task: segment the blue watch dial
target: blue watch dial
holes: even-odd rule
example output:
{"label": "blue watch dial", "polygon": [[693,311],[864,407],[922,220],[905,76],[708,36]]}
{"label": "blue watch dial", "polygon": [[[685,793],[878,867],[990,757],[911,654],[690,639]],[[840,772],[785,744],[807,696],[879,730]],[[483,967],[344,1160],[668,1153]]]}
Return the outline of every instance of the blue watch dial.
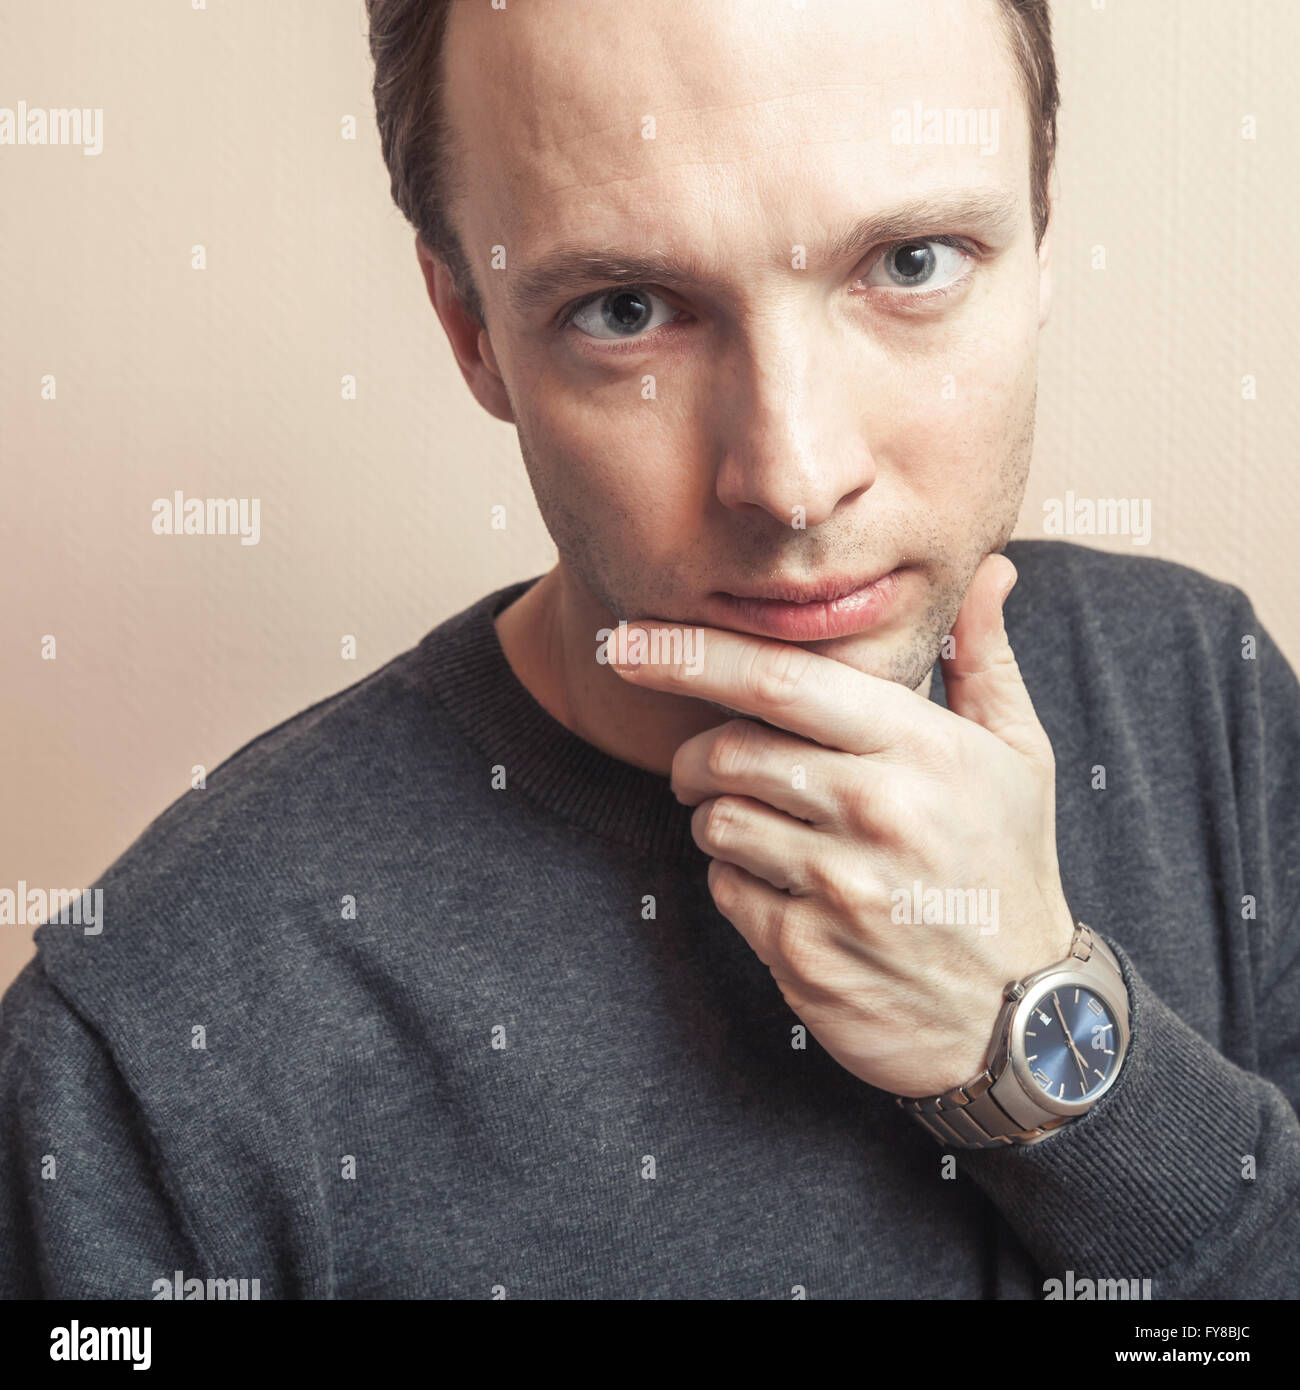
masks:
{"label": "blue watch dial", "polygon": [[1108,1006],[1087,988],[1068,985],[1042,995],[1027,1017],[1024,1034],[1025,1059],[1033,1080],[1045,1094],[1059,1100],[1078,1102],[1088,1099],[1107,1083],[1113,1068],[1118,1047],[1116,1024]]}

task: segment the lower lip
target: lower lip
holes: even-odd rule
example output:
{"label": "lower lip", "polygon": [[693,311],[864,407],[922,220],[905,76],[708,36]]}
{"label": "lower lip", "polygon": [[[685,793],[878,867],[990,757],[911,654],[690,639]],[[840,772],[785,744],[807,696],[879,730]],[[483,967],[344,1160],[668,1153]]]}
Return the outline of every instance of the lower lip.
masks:
{"label": "lower lip", "polygon": [[903,569],[896,569],[864,588],[838,599],[803,603],[740,597],[722,593],[711,595],[710,603],[720,625],[787,641],[808,641],[827,640],[861,633],[880,623],[888,614],[901,583]]}

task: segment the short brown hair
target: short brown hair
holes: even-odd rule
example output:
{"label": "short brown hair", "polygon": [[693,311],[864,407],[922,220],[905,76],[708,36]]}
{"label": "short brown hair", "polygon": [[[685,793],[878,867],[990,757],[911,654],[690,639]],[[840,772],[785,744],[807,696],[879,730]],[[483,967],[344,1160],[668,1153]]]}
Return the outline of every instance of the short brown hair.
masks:
{"label": "short brown hair", "polygon": [[[451,0],[365,0],[370,24],[369,43],[375,66],[373,92],[383,156],[390,174],[393,199],[419,234],[425,245],[446,264],[464,307],[480,324],[485,322],[484,305],[447,209],[462,190],[463,170],[459,149],[454,146],[442,98],[445,82],[441,64]],[[1049,184],[1056,151],[1056,123],[1059,95],[1048,0],[997,0],[1020,72],[1030,120],[1032,213],[1036,245],[1041,242],[1049,217]]]}

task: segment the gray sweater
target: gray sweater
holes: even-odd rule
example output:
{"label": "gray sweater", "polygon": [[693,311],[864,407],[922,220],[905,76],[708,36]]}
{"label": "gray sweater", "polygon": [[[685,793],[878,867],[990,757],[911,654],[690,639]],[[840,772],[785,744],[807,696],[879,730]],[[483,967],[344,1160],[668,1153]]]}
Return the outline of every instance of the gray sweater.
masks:
{"label": "gray sweater", "polygon": [[39,950],[0,1004],[0,1295],[153,1298],[195,1279],[258,1279],[261,1298],[1042,1298],[1046,1279],[1150,1279],[1154,1298],[1295,1296],[1300,1286],[1300,712],[1298,681],[1239,590],[1174,564],[1043,541],[1008,546],[1022,576],[1007,605],[1007,629],[1057,758],[1059,859],[1070,908],[1116,947],[1132,995],[1132,1045],[1121,1080],[1090,1114],[1038,1147],[952,1154],[808,1040],[763,964],[710,902],[706,866],[666,780],[608,757],[553,721],[513,677],[491,623],[524,583],[487,596],[368,678],[257,738],[161,815],[103,876],[103,931],[53,922],[35,932]]}

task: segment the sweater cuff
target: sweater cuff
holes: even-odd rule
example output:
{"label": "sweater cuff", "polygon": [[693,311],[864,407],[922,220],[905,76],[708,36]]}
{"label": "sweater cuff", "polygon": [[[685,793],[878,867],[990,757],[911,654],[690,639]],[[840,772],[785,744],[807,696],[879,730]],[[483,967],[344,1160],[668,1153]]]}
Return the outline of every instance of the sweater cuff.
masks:
{"label": "sweater cuff", "polygon": [[1130,1042],[1119,1080],[1088,1113],[1039,1144],[967,1152],[960,1165],[998,1207],[1042,1269],[1053,1278],[1071,1269],[1083,1277],[1148,1278],[1187,1252],[1194,1243],[1222,1221],[1250,1184],[1243,1177],[1243,1157],[1255,1153],[1262,1108],[1259,1079],[1233,1064],[1170,1009],[1143,980],[1125,953],[1108,940],[1121,966],[1130,1000]]}

